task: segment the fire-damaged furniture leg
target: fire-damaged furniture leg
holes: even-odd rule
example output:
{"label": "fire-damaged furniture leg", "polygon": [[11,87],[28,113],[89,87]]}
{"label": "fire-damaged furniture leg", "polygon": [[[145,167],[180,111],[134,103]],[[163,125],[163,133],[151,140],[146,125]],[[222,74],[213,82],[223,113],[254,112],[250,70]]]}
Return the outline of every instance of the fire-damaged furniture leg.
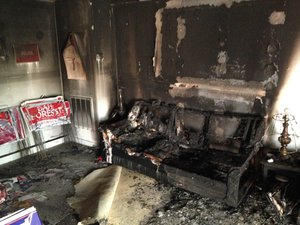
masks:
{"label": "fire-damaged furniture leg", "polygon": [[72,146],[72,150],[76,151],[80,148],[79,147],[78,143],[80,143],[78,139],[75,135],[75,131],[74,131],[75,129],[73,124],[68,124],[63,126],[63,130],[64,134],[69,134],[67,135],[66,136],[66,140],[68,144],[69,142]]}
{"label": "fire-damaged furniture leg", "polygon": [[37,158],[40,159],[46,159],[47,157],[44,146],[43,141],[43,136],[42,131],[34,131],[32,132],[35,143],[36,141],[37,147]]}
{"label": "fire-damaged furniture leg", "polygon": [[[27,138],[24,139],[19,141],[18,140],[18,145],[19,149],[24,149],[28,148],[29,144],[28,146]],[[28,154],[28,151],[21,151],[20,153],[22,157],[25,156],[29,155]],[[30,149],[29,150],[30,152]]]}
{"label": "fire-damaged furniture leg", "polygon": [[21,149],[26,148],[28,144],[27,143],[26,139],[24,139],[19,141],[18,140],[18,145],[19,149]]}
{"label": "fire-damaged furniture leg", "polygon": [[255,177],[254,173],[256,172],[257,168],[258,161],[257,160],[259,156],[258,152],[259,153],[261,146],[260,142],[256,143],[254,148],[247,159],[241,167],[232,167],[228,173],[227,184],[227,193],[225,201],[228,205],[235,207],[237,207],[241,202],[244,197],[255,181]]}
{"label": "fire-damaged furniture leg", "polygon": [[237,168],[233,168],[229,171],[228,175],[227,186],[227,191],[226,198],[225,202],[229,205],[235,207],[237,207],[239,204],[239,194],[240,176],[240,170]]}

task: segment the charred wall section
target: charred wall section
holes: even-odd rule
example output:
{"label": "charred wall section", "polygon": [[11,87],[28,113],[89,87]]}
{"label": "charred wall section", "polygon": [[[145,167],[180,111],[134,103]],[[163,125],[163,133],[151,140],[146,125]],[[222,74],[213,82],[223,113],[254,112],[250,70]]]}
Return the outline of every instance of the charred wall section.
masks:
{"label": "charred wall section", "polygon": [[244,1],[227,5],[220,0],[218,5],[208,4],[203,4],[199,1],[178,1],[174,0],[168,2],[163,6],[153,2],[124,4],[120,7],[114,6],[117,41],[117,52],[119,85],[124,91],[125,100],[129,102],[135,99],[160,99],[168,102],[179,103],[190,108],[198,108],[204,110],[230,111],[246,113],[264,114],[270,112],[273,100],[277,95],[287,70],[287,63],[291,56],[295,41],[299,32],[297,25],[300,21],[295,16],[300,7],[297,1],[268,0],[264,1]]}
{"label": "charred wall section", "polygon": [[[109,2],[105,1],[81,0],[58,0],[55,2],[60,59],[62,66],[62,74],[64,94],[67,99],[72,99],[73,117],[72,134],[75,138],[74,141],[89,145],[95,145],[97,142],[97,135],[96,128],[99,121],[106,119],[115,102],[116,93],[114,85],[114,72],[113,43],[112,33],[110,23],[111,22]],[[79,51],[83,64],[87,76],[85,80],[68,79],[63,57],[63,52],[67,42],[70,33],[74,33],[79,37],[78,42],[80,46]],[[79,121],[92,121],[86,124]]]}
{"label": "charred wall section", "polygon": [[[87,0],[83,1],[59,0],[55,2],[57,26],[57,32],[61,66],[63,86],[64,95],[66,99],[71,100],[72,113],[73,112],[71,129],[69,132],[72,137],[74,142],[79,142],[85,144],[91,145],[97,140],[93,131],[95,128],[94,114],[95,96],[94,80],[92,62],[91,28],[91,12],[90,1]],[[77,42],[80,52],[79,52],[86,75],[86,80],[68,79],[65,65],[63,57],[63,51],[67,44],[70,33],[72,33],[78,36]],[[79,121],[90,121],[89,123],[85,124]],[[81,106],[84,101],[84,107]]]}
{"label": "charred wall section", "polygon": [[108,118],[111,109],[115,106],[116,102],[117,86],[118,86],[116,78],[116,61],[114,52],[115,44],[115,36],[119,34],[114,34],[114,29],[112,25],[113,21],[113,11],[108,1],[102,0],[95,0],[91,2],[93,13],[93,30],[92,34],[93,44],[93,56],[95,72],[95,78],[97,106],[97,113],[98,121],[102,121]]}
{"label": "charred wall section", "polygon": [[155,27],[155,13],[161,5],[154,2],[145,2],[141,3],[133,2],[130,4],[117,3],[113,5],[114,15],[116,39],[117,71],[119,83],[119,88],[123,91],[125,99],[127,102],[133,99],[149,99],[154,88],[156,88],[152,63],[153,54],[154,54],[156,28]]}

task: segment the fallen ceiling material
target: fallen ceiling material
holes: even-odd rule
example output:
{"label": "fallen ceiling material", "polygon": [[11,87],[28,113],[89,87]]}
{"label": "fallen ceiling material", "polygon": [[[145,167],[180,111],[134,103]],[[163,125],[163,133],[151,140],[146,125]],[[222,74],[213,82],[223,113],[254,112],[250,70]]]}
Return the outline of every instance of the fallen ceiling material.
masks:
{"label": "fallen ceiling material", "polygon": [[75,196],[68,199],[69,205],[78,213],[81,220],[80,224],[91,224],[107,220],[111,207],[118,184],[120,177],[121,171],[122,171],[121,167],[115,166],[111,166],[104,169],[95,170],[83,179],[75,186]]}
{"label": "fallen ceiling material", "polygon": [[157,182],[151,178],[125,169],[118,166],[113,165],[106,168],[99,169],[92,172],[75,185],[75,195],[68,199],[68,203],[78,214],[81,222],[79,224],[83,225],[99,223],[100,224],[107,224],[107,223],[115,225],[132,224],[139,224],[148,217],[150,217],[151,212],[161,204],[169,199],[170,195],[169,190],[161,188],[160,191],[154,188],[157,184]]}

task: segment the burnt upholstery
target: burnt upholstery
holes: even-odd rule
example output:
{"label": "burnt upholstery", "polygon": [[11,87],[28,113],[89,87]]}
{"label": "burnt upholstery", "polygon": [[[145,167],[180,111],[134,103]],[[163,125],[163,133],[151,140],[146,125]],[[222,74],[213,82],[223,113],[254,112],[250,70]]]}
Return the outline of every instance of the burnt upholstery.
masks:
{"label": "burnt upholstery", "polygon": [[[137,101],[131,108],[126,117],[120,121],[100,126],[103,134],[111,133],[110,142],[106,145],[111,150],[106,152],[112,155],[112,163],[119,164],[173,184],[183,188],[206,196],[224,200],[230,205],[234,206],[238,205],[241,199],[241,193],[234,194],[234,198],[228,197],[228,190],[229,186],[239,192],[240,186],[240,179],[244,173],[250,161],[257,151],[255,145],[261,138],[260,129],[262,122],[262,118],[253,115],[233,114],[218,114],[214,112],[206,112],[193,109],[187,109],[157,101],[150,102],[142,101]],[[215,189],[216,194],[209,189]],[[232,180],[237,182],[232,185]],[[185,176],[191,176],[190,180]],[[152,173],[147,173],[152,169]]]}

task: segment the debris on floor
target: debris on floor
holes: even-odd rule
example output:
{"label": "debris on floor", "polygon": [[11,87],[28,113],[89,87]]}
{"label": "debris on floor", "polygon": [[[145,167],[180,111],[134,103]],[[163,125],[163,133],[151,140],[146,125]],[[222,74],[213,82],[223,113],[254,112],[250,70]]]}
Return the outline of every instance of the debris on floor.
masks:
{"label": "debris on floor", "polygon": [[92,171],[107,166],[104,164],[95,162],[95,155],[92,149],[84,146],[80,146],[78,151],[75,155],[70,145],[66,144],[48,150],[47,155],[49,156],[44,160],[38,160],[36,155],[25,156],[19,160],[0,166],[0,177],[1,189],[2,202],[0,205],[0,218],[24,208],[28,208],[32,206],[36,207],[39,214],[44,225],[50,224],[61,225],[70,225],[77,224],[77,217],[75,212],[69,206],[66,199],[74,194],[74,185],[81,179]]}
{"label": "debris on floor", "polygon": [[7,193],[6,191],[6,187],[1,183],[0,184],[0,204],[1,204],[6,201]]}
{"label": "debris on floor", "polygon": [[163,207],[166,203],[170,201],[170,186],[168,185],[159,184],[157,181],[149,177],[127,169],[122,167],[122,172],[116,192],[109,215],[108,220],[108,225],[124,225],[139,224],[144,221],[150,218],[155,213],[158,208]]}
{"label": "debris on floor", "polygon": [[171,201],[166,204],[157,210],[155,214],[153,214],[151,218],[140,224],[143,225],[187,225],[185,224],[194,225],[214,225],[218,224],[225,225],[267,225],[271,224],[276,225],[286,225],[291,223],[281,220],[263,195],[261,191],[253,188],[242,204],[237,208],[230,207],[223,203],[199,196],[199,195],[181,190],[177,188],[172,188],[172,194]]}
{"label": "debris on floor", "polygon": [[[266,191],[258,184],[251,189],[249,194],[238,208],[230,207],[224,203],[203,197],[157,181],[141,174],[122,168],[120,179],[107,219],[96,221],[92,219],[85,224],[118,225],[214,225],[218,224],[227,225],[270,225],[282,225],[299,224],[299,214],[297,222],[288,220],[284,217],[280,217],[272,204],[268,201]],[[1,193],[2,202],[0,206],[0,218],[24,208],[35,207],[39,215],[43,225],[81,225],[79,215],[69,205],[67,199],[77,196],[74,188],[100,168],[107,168],[107,164],[103,162],[97,162],[94,150],[85,146],[81,146],[74,152],[71,145],[64,144],[48,150],[48,158],[40,162],[34,155],[28,156],[14,162],[0,166]],[[91,201],[96,202],[101,208],[100,197],[96,197],[86,200],[86,204],[93,205]],[[103,190],[105,186],[100,186],[99,191]]]}

